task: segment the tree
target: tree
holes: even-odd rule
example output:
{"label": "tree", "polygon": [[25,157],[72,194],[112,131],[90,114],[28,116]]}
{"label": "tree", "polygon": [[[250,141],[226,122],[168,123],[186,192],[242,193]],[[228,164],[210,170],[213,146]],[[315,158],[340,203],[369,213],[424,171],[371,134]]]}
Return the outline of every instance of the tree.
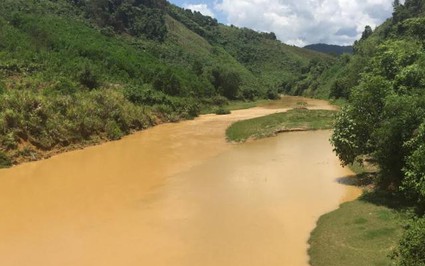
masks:
{"label": "tree", "polygon": [[222,68],[217,68],[212,70],[212,83],[219,94],[224,96],[229,99],[235,99],[238,95],[241,83],[241,78],[238,73],[230,70],[220,69]]}
{"label": "tree", "polygon": [[394,0],[393,5],[394,9],[395,9],[400,6],[400,1],[398,0]]}
{"label": "tree", "polygon": [[423,218],[412,222],[409,227],[404,234],[400,242],[398,249],[398,254],[400,259],[398,265],[401,266],[413,266],[411,265],[421,266],[425,265],[425,219]]}
{"label": "tree", "polygon": [[364,27],[366,28],[365,29],[362,34],[361,40],[365,40],[371,36],[373,32],[372,28],[368,25]]}
{"label": "tree", "polygon": [[331,139],[335,151],[343,163],[346,165],[353,163],[358,156],[371,154],[374,150],[374,145],[372,135],[378,124],[381,119],[386,97],[390,92],[391,85],[382,77],[369,75],[364,77],[360,85],[353,90],[350,98],[351,102],[350,106],[344,109],[337,117],[335,125],[335,129]]}
{"label": "tree", "polygon": [[423,142],[425,138],[425,123],[423,123],[418,129],[415,136],[409,141],[404,144],[405,148],[412,150],[411,155],[407,157],[406,164],[403,170],[405,177],[402,185],[402,189],[410,199],[416,200],[423,206],[425,202],[425,146]]}

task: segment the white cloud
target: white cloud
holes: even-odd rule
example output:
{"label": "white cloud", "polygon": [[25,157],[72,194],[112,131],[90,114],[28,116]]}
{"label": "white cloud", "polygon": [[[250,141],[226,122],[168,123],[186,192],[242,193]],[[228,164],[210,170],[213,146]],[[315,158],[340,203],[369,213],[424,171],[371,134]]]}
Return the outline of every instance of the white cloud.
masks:
{"label": "white cloud", "polygon": [[184,5],[184,8],[189,9],[193,11],[197,11],[203,14],[204,15],[209,16],[214,18],[215,16],[214,12],[209,8],[207,4],[188,4]]}
{"label": "white cloud", "polygon": [[275,32],[279,39],[286,43],[301,46],[313,43],[350,44],[360,37],[366,25],[370,25],[373,28],[379,25],[387,18],[391,16],[392,10],[392,0],[221,0],[215,3],[215,9],[223,13],[227,17],[227,23],[242,27],[247,27],[262,31],[271,31]]}

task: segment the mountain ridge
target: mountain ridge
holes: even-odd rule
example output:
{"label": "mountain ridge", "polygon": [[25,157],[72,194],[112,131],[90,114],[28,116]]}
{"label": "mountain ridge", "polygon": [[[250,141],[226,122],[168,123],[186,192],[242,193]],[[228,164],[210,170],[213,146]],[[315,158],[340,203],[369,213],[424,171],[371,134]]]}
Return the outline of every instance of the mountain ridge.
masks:
{"label": "mountain ridge", "polygon": [[312,44],[304,46],[303,48],[315,51],[329,54],[333,55],[352,54],[353,52],[353,46],[351,45],[341,46],[343,45],[336,45],[320,43],[316,43],[318,44]]}

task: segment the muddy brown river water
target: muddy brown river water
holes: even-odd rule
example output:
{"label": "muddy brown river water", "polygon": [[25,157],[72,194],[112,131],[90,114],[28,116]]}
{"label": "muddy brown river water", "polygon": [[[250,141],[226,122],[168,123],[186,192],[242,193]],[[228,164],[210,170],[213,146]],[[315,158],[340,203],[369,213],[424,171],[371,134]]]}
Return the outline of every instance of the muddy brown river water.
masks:
{"label": "muddy brown river water", "polygon": [[[10,169],[0,171],[0,266],[141,266],[213,266],[308,265],[307,240],[319,216],[336,208],[340,203],[356,198],[360,193],[359,189],[341,184],[340,178],[352,175],[350,171],[341,167],[329,143],[330,131],[301,132],[287,133],[271,138],[238,145],[225,143],[224,130],[234,121],[268,114],[284,110],[278,109],[255,108],[237,111],[227,116],[206,115],[195,120],[174,124],[165,124],[127,137],[122,140],[59,155],[43,161],[24,164]],[[311,108],[331,108],[326,105]]]}

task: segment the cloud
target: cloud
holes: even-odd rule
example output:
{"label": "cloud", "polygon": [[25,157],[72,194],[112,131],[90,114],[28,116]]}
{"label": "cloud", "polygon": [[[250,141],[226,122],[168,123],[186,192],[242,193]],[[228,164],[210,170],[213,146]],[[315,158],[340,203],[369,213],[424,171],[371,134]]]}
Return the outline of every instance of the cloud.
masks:
{"label": "cloud", "polygon": [[356,37],[358,33],[356,27],[349,27],[345,28],[341,28],[334,34],[337,36],[341,36]]}
{"label": "cloud", "polygon": [[391,16],[392,10],[392,0],[221,0],[215,3],[216,12],[222,12],[225,16],[228,23],[242,27],[248,27],[260,31],[275,32],[279,39],[286,43],[301,46],[313,43],[323,43],[347,45],[352,43],[361,36],[365,26],[369,25],[373,28],[379,25],[387,18]]}
{"label": "cloud", "polygon": [[215,16],[214,12],[209,8],[207,4],[186,4],[185,3],[184,8],[189,9],[193,11],[197,11],[203,14],[204,15],[209,16],[214,18]]}

